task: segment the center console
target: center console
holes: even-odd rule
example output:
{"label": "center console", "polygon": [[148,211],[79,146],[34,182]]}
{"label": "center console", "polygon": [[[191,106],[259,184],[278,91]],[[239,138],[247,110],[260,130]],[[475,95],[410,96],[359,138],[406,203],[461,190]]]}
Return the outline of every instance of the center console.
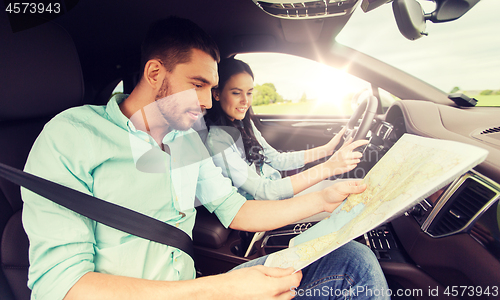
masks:
{"label": "center console", "polygon": [[[288,247],[290,240],[314,225],[317,222],[305,222],[285,226],[268,232],[256,233],[252,233],[241,231],[230,231],[225,242],[217,246],[195,243],[195,256],[196,266],[201,275],[212,275],[226,272],[236,266],[247,261],[282,250]],[[390,224],[385,224],[374,229],[355,239],[355,241],[367,245],[375,254],[379,261],[403,263],[409,262]]]}

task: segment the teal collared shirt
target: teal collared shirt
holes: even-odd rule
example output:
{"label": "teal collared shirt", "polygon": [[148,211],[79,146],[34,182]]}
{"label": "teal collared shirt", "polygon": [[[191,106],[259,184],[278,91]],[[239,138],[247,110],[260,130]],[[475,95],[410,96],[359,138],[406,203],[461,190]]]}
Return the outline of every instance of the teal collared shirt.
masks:
{"label": "teal collared shirt", "polygon": [[[170,155],[160,150],[159,146],[144,131],[136,130],[131,121],[121,113],[118,104],[127,96],[119,95],[111,99],[107,106],[85,106],[69,109],[56,116],[45,127],[32,148],[25,169],[29,172],[102,199],[145,214],[177,227],[191,235],[195,220],[194,200],[196,196],[210,211],[215,213],[227,228],[245,200],[214,165],[205,147],[194,130],[169,132],[162,141],[170,148]],[[30,264],[28,285],[32,290],[32,299],[63,299],[69,289],[86,273],[91,271],[154,280],[178,280],[193,279],[195,275],[194,263],[190,257],[178,249],[153,242],[119,231],[81,216],[29,191],[22,189],[22,197],[24,202],[23,223],[30,240]]]}

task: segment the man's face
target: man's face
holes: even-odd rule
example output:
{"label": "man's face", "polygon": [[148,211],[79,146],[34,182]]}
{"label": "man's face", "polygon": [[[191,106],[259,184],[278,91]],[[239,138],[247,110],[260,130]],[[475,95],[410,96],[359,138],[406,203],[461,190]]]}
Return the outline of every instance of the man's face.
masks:
{"label": "man's face", "polygon": [[[168,72],[164,80],[156,98],[156,102],[161,113],[171,129],[186,130],[192,127],[194,123],[202,114],[205,109],[209,109],[212,105],[211,94],[211,89],[218,84],[217,63],[209,54],[197,49],[193,49],[191,55],[191,60],[186,63],[178,64],[172,72]],[[187,91],[193,89],[195,93]]]}

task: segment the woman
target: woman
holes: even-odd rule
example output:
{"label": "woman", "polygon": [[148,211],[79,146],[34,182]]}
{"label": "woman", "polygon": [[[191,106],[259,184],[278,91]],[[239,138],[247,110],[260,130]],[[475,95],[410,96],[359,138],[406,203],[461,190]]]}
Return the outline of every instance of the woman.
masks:
{"label": "woman", "polygon": [[[351,170],[359,163],[362,153],[351,151],[355,148],[367,143],[367,141],[348,142],[328,160],[293,176],[282,178],[279,171],[298,169],[308,163],[322,158],[328,155],[332,155],[343,134],[344,130],[340,132],[325,145],[307,150],[283,153],[278,152],[267,143],[253,123],[248,112],[252,102],[253,86],[253,72],[247,64],[232,57],[221,61],[219,65],[219,86],[212,91],[213,99],[212,109],[208,110],[205,119],[209,128],[206,145],[213,158],[215,164],[221,168],[224,175],[230,178],[240,193],[250,199],[282,199],[289,198],[313,186],[334,175],[338,175]],[[324,181],[329,185],[333,181]]]}

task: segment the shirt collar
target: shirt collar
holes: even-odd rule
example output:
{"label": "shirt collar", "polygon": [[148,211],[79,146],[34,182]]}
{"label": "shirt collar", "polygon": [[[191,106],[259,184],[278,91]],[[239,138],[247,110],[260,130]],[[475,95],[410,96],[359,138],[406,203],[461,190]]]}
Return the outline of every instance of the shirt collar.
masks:
{"label": "shirt collar", "polygon": [[196,131],[191,128],[189,128],[189,129],[185,131],[175,130],[175,129],[171,131],[163,138],[163,142],[164,144],[168,144],[172,142],[177,138],[183,136],[191,134],[197,134]]}
{"label": "shirt collar", "polygon": [[[116,94],[109,100],[106,106],[106,112],[109,117],[110,120],[117,125],[126,130],[130,130],[129,125],[134,125],[130,121],[122,112],[119,107],[119,104],[125,100],[129,95],[127,94]],[[135,132],[135,127],[134,130]]]}

